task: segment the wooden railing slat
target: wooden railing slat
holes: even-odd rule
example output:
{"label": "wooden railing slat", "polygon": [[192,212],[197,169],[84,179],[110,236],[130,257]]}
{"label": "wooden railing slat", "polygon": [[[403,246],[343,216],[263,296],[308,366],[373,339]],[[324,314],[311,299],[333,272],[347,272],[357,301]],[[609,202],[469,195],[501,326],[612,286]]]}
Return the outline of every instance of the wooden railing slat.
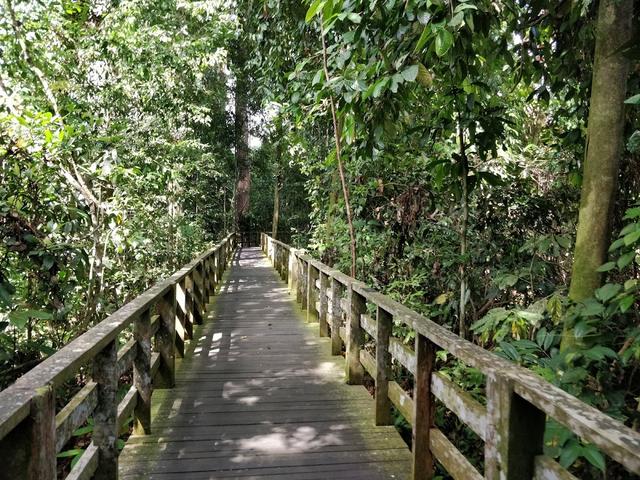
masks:
{"label": "wooden railing slat", "polygon": [[554,460],[544,455],[540,455],[534,458],[534,473],[533,480],[578,480],[578,478],[573,475]]}
{"label": "wooden railing slat", "polygon": [[71,437],[74,431],[85,423],[91,415],[97,404],[97,385],[94,381],[89,381],[65,406],[56,416],[56,452],[60,452]]}
{"label": "wooden railing slat", "polygon": [[98,449],[92,442],[71,470],[65,479],[66,480],[91,480],[98,466],[98,460],[99,454]]}
{"label": "wooden railing slat", "polygon": [[455,480],[483,480],[483,476],[476,469],[466,458],[448,439],[437,427],[430,430],[430,448],[436,458]]}

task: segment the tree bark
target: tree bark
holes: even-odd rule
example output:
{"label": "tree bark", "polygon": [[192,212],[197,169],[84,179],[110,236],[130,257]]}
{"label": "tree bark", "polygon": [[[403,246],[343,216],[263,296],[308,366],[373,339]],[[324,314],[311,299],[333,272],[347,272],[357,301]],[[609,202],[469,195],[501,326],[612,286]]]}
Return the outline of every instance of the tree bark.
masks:
{"label": "tree bark", "polygon": [[277,137],[275,165],[276,171],[274,182],[274,202],[273,207],[272,228],[271,232],[274,239],[277,239],[279,219],[280,209],[280,193],[283,186],[282,157],[282,135],[283,131],[282,126],[282,120],[279,118],[276,129],[276,137]]}
{"label": "tree bark", "polygon": [[[621,47],[630,41],[632,33],[633,0],[600,0],[596,29],[595,50],[583,178],[576,240],[569,296],[573,301],[580,301],[590,297],[601,284],[601,275],[597,270],[606,260],[611,230],[611,220],[616,192],[620,158],[622,151],[624,128],[624,104],[629,61],[620,51]],[[565,326],[561,348],[565,349],[574,343],[572,332]]]}
{"label": "tree bark", "polygon": [[459,334],[462,338],[466,338],[467,333],[466,322],[466,305],[468,298],[467,293],[468,289],[465,257],[467,253],[468,245],[468,229],[469,207],[468,180],[468,173],[469,169],[465,143],[463,127],[460,118],[458,120],[460,151],[461,175],[461,210],[460,233],[460,254],[462,258],[459,266],[460,282],[459,324]]}
{"label": "tree bark", "polygon": [[242,71],[243,63],[240,59],[237,70],[236,86],[235,91],[235,148],[236,172],[235,213],[235,231],[249,231],[248,218],[250,203],[251,171],[251,165],[249,156],[248,141],[249,134],[248,123],[247,84],[245,76]]}

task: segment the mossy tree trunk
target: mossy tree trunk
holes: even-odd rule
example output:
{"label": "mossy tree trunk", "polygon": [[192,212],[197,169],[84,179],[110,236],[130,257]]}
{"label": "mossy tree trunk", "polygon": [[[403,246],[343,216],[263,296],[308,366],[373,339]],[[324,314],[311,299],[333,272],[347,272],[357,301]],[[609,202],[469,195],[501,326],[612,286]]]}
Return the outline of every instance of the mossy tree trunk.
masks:
{"label": "mossy tree trunk", "polygon": [[[616,192],[620,158],[622,151],[624,123],[624,104],[629,62],[621,52],[621,47],[631,40],[632,31],[633,0],[602,0],[599,6],[596,29],[595,51],[583,179],[573,266],[569,295],[572,300],[580,301],[591,296],[601,283],[601,275],[597,270],[606,260],[611,230],[611,221]],[[561,348],[566,349],[574,345],[571,328],[565,327]]]}

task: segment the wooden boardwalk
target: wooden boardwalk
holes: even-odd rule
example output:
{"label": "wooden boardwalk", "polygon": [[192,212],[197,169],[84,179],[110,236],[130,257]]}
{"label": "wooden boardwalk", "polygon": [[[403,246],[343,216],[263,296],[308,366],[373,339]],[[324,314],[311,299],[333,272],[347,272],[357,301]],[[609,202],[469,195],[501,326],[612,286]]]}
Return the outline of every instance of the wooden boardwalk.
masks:
{"label": "wooden boardwalk", "polygon": [[184,360],[179,363],[175,389],[153,392],[153,433],[147,436],[132,436],[120,456],[120,478],[177,479],[355,479],[405,479],[410,475],[411,453],[392,426],[374,426],[374,401],[363,387],[344,385],[344,359],[330,356],[330,339],[317,337],[318,324],[306,324],[287,290],[259,248],[246,248],[239,251],[203,326],[197,328]]}

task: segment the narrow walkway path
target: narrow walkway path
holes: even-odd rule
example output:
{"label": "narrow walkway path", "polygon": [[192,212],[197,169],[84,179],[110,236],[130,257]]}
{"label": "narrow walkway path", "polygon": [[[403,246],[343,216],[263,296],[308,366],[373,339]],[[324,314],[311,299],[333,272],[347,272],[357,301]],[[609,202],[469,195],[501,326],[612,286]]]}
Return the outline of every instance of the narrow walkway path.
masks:
{"label": "narrow walkway path", "polygon": [[410,468],[410,452],[393,427],[377,427],[372,423],[374,401],[362,386],[345,386],[343,379],[343,358],[330,356],[329,339],[317,337],[317,325],[305,324],[286,288],[259,248],[246,248],[237,253],[229,274],[205,324],[196,331],[189,352],[178,368],[176,389],[154,391],[153,435],[131,437],[120,457],[120,478],[177,479],[289,479],[293,480],[324,479],[406,479]]}

